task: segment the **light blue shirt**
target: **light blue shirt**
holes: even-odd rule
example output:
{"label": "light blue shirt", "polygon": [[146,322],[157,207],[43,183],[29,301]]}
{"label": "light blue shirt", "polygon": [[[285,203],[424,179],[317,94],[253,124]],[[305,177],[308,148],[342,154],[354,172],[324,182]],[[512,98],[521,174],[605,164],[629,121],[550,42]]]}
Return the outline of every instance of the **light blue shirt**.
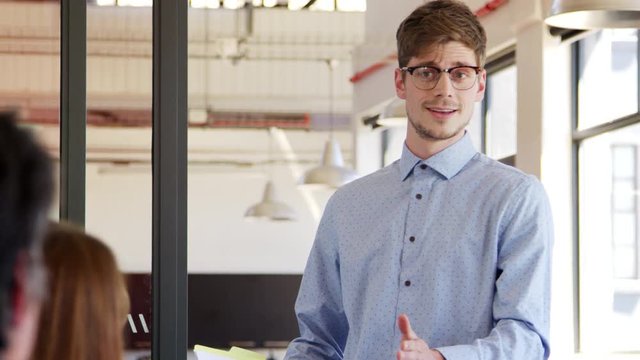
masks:
{"label": "light blue shirt", "polygon": [[467,134],[461,140],[426,160],[421,160],[404,147],[401,159],[378,171],[340,188],[328,202],[308,260],[295,307],[301,335],[290,344],[285,359],[351,359],[355,360],[394,359],[402,338],[395,321],[401,313],[407,313],[415,332],[433,348],[437,348],[448,360],[519,360],[548,358],[550,266],[553,227],[547,198],[543,187],[536,178],[489,158],[475,150]]}

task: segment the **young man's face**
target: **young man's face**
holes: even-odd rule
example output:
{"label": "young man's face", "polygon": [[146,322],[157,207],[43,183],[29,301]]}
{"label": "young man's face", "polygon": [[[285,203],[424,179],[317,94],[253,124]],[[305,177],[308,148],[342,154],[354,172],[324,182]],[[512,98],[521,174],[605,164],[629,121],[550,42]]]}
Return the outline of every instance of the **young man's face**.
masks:
{"label": "young man's face", "polygon": [[[407,143],[426,141],[432,143],[442,142],[448,145],[458,140],[464,133],[464,129],[470,120],[475,102],[483,100],[487,73],[483,70],[475,76],[475,81],[471,87],[465,90],[456,89],[454,85],[460,88],[460,84],[453,84],[448,73],[440,73],[439,78],[433,89],[425,90],[418,87],[408,72],[396,68],[395,77],[395,84],[397,96],[406,100],[407,115],[409,120],[407,138]],[[450,42],[443,45],[437,45],[427,49],[418,56],[410,59],[407,67],[422,66],[429,66],[441,69],[447,69],[459,66],[481,66],[477,63],[474,51],[459,42]]]}

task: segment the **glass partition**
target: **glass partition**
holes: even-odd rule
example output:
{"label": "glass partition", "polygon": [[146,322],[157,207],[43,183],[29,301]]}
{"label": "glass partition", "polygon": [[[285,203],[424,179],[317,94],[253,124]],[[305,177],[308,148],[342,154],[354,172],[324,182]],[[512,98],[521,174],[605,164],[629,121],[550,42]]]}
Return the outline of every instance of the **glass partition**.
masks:
{"label": "glass partition", "polygon": [[151,161],[152,49],[152,9],[150,4],[141,3],[136,6],[123,6],[130,3],[118,2],[120,6],[101,1],[87,3],[87,97],[86,160],[86,230],[106,242],[115,253],[120,268],[127,276],[131,307],[125,328],[127,358],[134,360],[150,354],[152,325],[151,271],[152,259],[152,169]]}

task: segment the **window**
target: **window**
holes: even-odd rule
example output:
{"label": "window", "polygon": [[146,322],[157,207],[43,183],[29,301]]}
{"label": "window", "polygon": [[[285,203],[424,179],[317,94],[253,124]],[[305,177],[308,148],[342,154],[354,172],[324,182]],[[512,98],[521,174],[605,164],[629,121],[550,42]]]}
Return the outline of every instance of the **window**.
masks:
{"label": "window", "polygon": [[516,67],[514,63],[508,66],[494,71],[488,65],[488,70],[485,105],[487,109],[485,117],[485,126],[486,130],[485,141],[486,146],[485,151],[488,156],[497,159],[502,159],[516,154],[517,138],[517,90]]}
{"label": "window", "polygon": [[575,44],[575,101],[576,119],[573,139],[576,151],[578,192],[577,201],[577,223],[579,274],[579,307],[580,351],[587,353],[627,353],[640,352],[640,303],[639,244],[638,229],[640,218],[638,188],[638,147],[640,143],[640,114],[638,110],[638,30],[604,30],[593,34]]}
{"label": "window", "polygon": [[579,108],[578,129],[584,129],[637,113],[638,105],[638,80],[637,31],[625,29],[612,29],[599,32],[581,41],[579,48],[579,71],[580,80],[578,86]]}
{"label": "window", "polygon": [[614,278],[619,279],[638,279],[638,198],[637,194],[638,186],[637,145],[633,144],[629,145],[615,144],[611,146],[612,162],[612,194],[611,198],[612,220],[613,258]]}

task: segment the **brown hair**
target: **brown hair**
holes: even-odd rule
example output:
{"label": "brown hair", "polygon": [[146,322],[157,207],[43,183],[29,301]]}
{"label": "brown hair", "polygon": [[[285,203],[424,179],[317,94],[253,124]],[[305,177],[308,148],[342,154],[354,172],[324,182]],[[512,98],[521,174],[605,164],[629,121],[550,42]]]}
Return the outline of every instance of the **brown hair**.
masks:
{"label": "brown hair", "polygon": [[68,225],[51,224],[44,243],[44,261],[49,273],[49,297],[43,305],[39,326],[38,338],[32,358],[39,360],[115,360],[123,358],[123,329],[129,308],[129,301],[123,277],[117,266],[113,253],[104,243]]}
{"label": "brown hair", "polygon": [[474,51],[478,62],[477,66],[484,66],[486,46],[486,33],[477,18],[465,4],[456,0],[435,0],[422,5],[414,10],[400,25],[396,34],[399,67],[405,67],[412,57],[419,56],[421,52],[426,50],[435,45],[443,45],[452,41],[460,42]]}

